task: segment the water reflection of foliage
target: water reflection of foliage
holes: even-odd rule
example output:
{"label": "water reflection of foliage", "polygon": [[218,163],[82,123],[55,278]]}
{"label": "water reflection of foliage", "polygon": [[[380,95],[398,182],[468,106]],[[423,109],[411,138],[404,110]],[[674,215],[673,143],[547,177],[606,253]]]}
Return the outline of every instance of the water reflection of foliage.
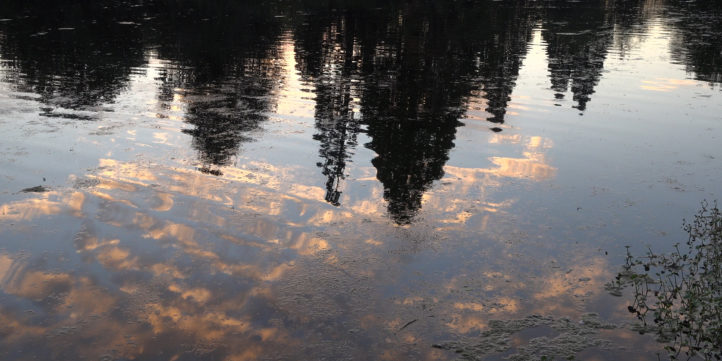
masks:
{"label": "water reflection of foliage", "polygon": [[[322,169],[322,174],[327,177],[325,200],[331,204],[340,206],[341,182],[346,176],[346,166],[357,143],[357,134],[361,132],[359,114],[355,107],[354,98],[359,96],[358,92],[359,70],[363,63],[355,52],[357,40],[366,28],[373,29],[384,17],[368,16],[367,11],[345,11],[341,14],[331,13],[327,10],[317,8],[318,2],[304,7],[306,12],[293,20],[297,67],[304,81],[313,84],[316,96],[315,116],[317,133],[312,137],[319,142],[319,156],[323,159],[316,164]],[[371,15],[378,12],[371,10]]]}
{"label": "water reflection of foliage", "polygon": [[[588,4],[572,7],[568,5],[547,10],[544,19],[546,24],[542,33],[545,40],[548,44],[547,50],[548,56],[548,66],[553,90],[557,99],[562,99],[569,88],[573,94],[573,100],[577,102],[576,108],[584,111],[600,79],[607,53],[613,38],[612,24],[609,20],[606,13],[600,10],[601,5],[592,6]],[[573,12],[574,16],[568,16]]]}
{"label": "water reflection of foliage", "polygon": [[319,154],[324,159],[317,164],[328,178],[326,200],[334,205],[340,205],[339,183],[344,177],[346,164],[356,145],[356,136],[365,124],[371,140],[366,146],[378,154],[372,162],[377,170],[377,177],[384,185],[384,197],[389,203],[388,212],[399,223],[408,223],[420,209],[422,196],[435,180],[440,179],[458,127],[468,105],[468,99],[482,89],[491,122],[503,123],[507,104],[529,40],[533,23],[529,11],[521,5],[492,4],[488,7],[415,1],[404,4],[392,2],[379,5],[379,9],[352,3],[336,4],[342,8],[309,6],[295,25],[296,59],[304,80],[313,84],[317,95],[315,118],[318,133],[313,137],[321,143]]}
{"label": "water reflection of foliage", "polygon": [[171,102],[175,95],[180,95],[187,108],[185,118],[194,127],[183,131],[193,136],[193,146],[198,150],[203,169],[215,175],[219,170],[211,170],[212,166],[227,165],[238,150],[241,143],[252,140],[248,133],[259,128],[260,123],[267,119],[266,114],[272,106],[271,93],[275,86],[275,80],[279,78],[280,65],[273,60],[279,58],[277,48],[281,27],[269,6],[245,6],[241,3],[223,2],[199,2],[190,0],[156,1],[154,11],[160,14],[172,14],[155,19],[149,26],[159,30],[152,34],[152,43],[158,44],[157,50],[159,58],[170,61],[162,70],[160,97],[164,102]]}
{"label": "water reflection of foliage", "polygon": [[[9,1],[0,12],[0,17],[9,17],[13,20],[3,24],[0,46],[3,58],[10,60],[7,64],[18,72],[15,83],[19,91],[37,93],[42,101],[50,106],[78,110],[83,110],[112,103],[117,95],[126,88],[134,68],[144,65],[146,61],[140,31],[134,26],[117,22],[139,16],[138,11],[115,3],[107,4],[88,2],[81,3],[64,1],[42,2],[19,2]],[[44,110],[44,115],[53,116],[51,110]]]}
{"label": "water reflection of foliage", "polygon": [[[218,175],[218,166],[229,165],[243,143],[251,140],[275,105],[274,91],[280,79],[279,41],[289,25],[294,42],[295,60],[304,82],[314,87],[316,139],[319,143],[319,166],[326,179],[326,200],[333,205],[341,205],[342,183],[359,134],[367,132],[371,140],[365,145],[377,154],[373,161],[391,216],[399,223],[408,223],[420,209],[424,193],[441,177],[458,128],[473,98],[490,123],[506,123],[508,105],[535,26],[542,22],[542,37],[546,41],[552,90],[560,95],[570,90],[579,110],[586,108],[602,75],[609,48],[625,41],[625,30],[643,23],[643,0],[570,2],[562,1],[461,2],[395,1],[331,1],[269,2],[177,0],[154,0],[128,7],[133,1],[112,2],[107,8],[87,2],[70,5],[67,0],[44,9],[37,0],[24,7],[6,8],[4,13],[17,15],[39,8],[31,19],[3,24],[3,57],[9,59],[26,90],[41,94],[43,103],[81,109],[111,103],[129,82],[132,71],[141,71],[151,55],[161,59],[159,97],[166,106],[180,97],[193,147],[197,150],[202,170]],[[702,35],[719,33],[717,23],[711,21],[699,35],[693,25],[706,24],[701,15],[715,19],[714,7],[703,8],[695,18],[694,6],[674,3],[672,9],[681,9],[680,40],[672,49],[700,78],[718,82],[718,49]],[[37,25],[63,26],[62,21],[75,24],[74,32],[54,31],[42,37],[26,38]],[[107,18],[112,21],[89,23],[83,19]],[[61,16],[54,18],[55,10],[61,8]]]}
{"label": "water reflection of foliage", "polygon": [[453,147],[456,130],[467,109],[469,99],[479,88],[483,90],[490,122],[503,123],[507,105],[526,50],[525,45],[530,39],[533,22],[528,10],[521,4],[491,4],[487,7],[474,7],[466,5],[426,6],[411,2],[403,11],[403,21],[389,26],[391,33],[399,35],[383,42],[384,47],[375,49],[373,66],[368,66],[367,75],[368,83],[362,94],[361,108],[371,141],[366,146],[378,154],[372,161],[377,170],[377,178],[384,184],[384,197],[388,202],[389,213],[397,223],[409,223],[421,207],[424,192],[444,174],[443,168]]}
{"label": "water reflection of foliage", "polygon": [[688,72],[693,73],[697,79],[707,81],[714,84],[722,83],[722,1],[672,1],[671,16],[675,19],[674,26],[678,31],[674,33],[671,49],[673,58],[685,65]]}
{"label": "water reflection of foliage", "polygon": [[684,228],[689,236],[685,246],[676,245],[674,251],[667,254],[654,252],[650,249],[644,256],[635,257],[628,251],[627,261],[622,272],[607,286],[614,294],[621,295],[621,289],[631,286],[634,290],[634,298],[628,310],[636,315],[643,323],[639,329],[640,333],[651,331],[656,333],[659,340],[668,344],[665,348],[672,359],[677,359],[684,353],[687,357],[702,356],[705,360],[720,359],[722,355],[722,215],[716,204],[710,207],[707,203],[703,203],[692,223],[685,223]]}

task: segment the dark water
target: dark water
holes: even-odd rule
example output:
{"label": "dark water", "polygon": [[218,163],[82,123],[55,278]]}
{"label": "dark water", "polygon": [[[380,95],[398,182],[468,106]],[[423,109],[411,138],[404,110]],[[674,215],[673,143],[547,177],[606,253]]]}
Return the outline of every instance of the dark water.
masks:
{"label": "dark water", "polygon": [[473,344],[494,320],[522,319],[534,314],[577,322],[590,311],[620,328],[601,331],[576,354],[578,359],[654,360],[663,346],[628,329],[627,299],[610,296],[603,288],[624,261],[625,244],[640,252],[647,244],[663,251],[682,239],[681,220],[692,216],[702,200],[720,198],[722,114],[722,3],[710,1],[313,1],[309,0],[262,2],[220,0],[56,1],[8,1],[0,7],[0,358],[4,360],[344,360],[500,359],[512,355],[545,355],[539,344],[557,345],[555,330],[544,325],[513,334],[508,351],[483,355],[431,347],[447,341]]}

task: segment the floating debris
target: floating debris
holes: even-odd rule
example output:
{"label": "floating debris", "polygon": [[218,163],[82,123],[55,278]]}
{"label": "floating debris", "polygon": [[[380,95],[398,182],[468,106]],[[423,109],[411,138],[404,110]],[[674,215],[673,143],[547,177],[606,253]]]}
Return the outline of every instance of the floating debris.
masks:
{"label": "floating debris", "polygon": [[397,332],[399,332],[403,330],[412,324],[418,321],[416,320],[418,319],[413,319],[415,320],[412,320],[403,325]]}
{"label": "floating debris", "polygon": [[26,193],[39,193],[48,192],[49,190],[50,189],[40,185],[38,186],[22,189],[21,192]]}

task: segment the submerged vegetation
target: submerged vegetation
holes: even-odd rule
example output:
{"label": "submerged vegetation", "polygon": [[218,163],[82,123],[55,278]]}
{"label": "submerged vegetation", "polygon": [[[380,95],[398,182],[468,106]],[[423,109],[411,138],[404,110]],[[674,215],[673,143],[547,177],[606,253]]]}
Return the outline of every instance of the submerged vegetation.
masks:
{"label": "submerged vegetation", "polygon": [[677,244],[671,253],[656,253],[650,248],[644,256],[635,256],[627,249],[627,259],[623,269],[607,287],[614,295],[621,295],[622,289],[629,287],[634,288],[634,299],[628,309],[630,313],[636,314],[641,323],[638,327],[639,333],[654,332],[660,342],[668,343],[665,347],[671,359],[702,357],[706,360],[722,360],[722,216],[716,203],[711,205],[703,201],[701,208],[691,223],[685,221],[683,228],[688,234],[688,239],[684,245]]}

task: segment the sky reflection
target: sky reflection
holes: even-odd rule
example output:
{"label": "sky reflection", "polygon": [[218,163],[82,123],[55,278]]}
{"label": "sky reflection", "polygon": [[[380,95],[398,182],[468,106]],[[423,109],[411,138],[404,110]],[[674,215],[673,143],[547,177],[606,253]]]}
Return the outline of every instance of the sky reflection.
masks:
{"label": "sky reflection", "polygon": [[[711,5],[672,1],[641,1],[428,3],[387,1],[368,4],[271,1],[255,4],[216,1],[156,0],[89,4],[14,2],[0,11],[0,240],[0,357],[4,359],[198,360],[313,359],[455,359],[456,353],[430,346],[443,341],[470,339],[489,329],[490,321],[540,314],[577,320],[586,312],[596,312],[607,322],[626,323],[626,303],[605,293],[604,286],[623,261],[624,245],[667,247],[679,240],[681,219],[692,214],[701,199],[719,197],[720,117],[719,19]],[[589,358],[645,359],[661,348],[653,340],[622,330],[604,334],[616,347],[584,351]],[[520,348],[534,336],[555,334],[540,330],[513,336]],[[40,184],[46,192],[22,192]]]}

